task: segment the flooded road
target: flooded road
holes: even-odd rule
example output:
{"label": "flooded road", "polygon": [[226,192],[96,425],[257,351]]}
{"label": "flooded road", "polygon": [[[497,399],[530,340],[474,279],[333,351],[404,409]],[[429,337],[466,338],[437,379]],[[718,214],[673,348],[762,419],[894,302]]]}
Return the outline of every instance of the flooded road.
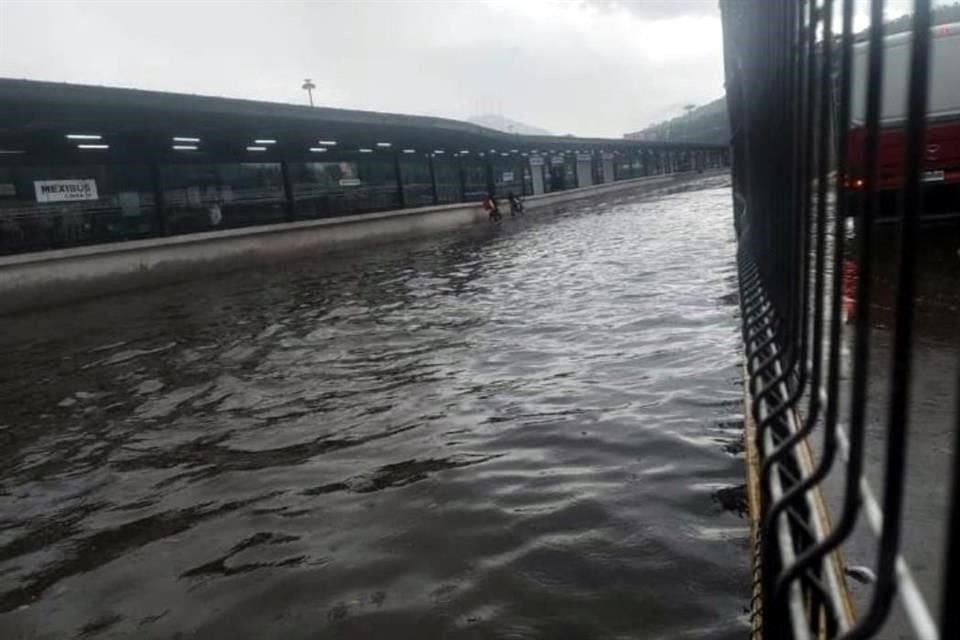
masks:
{"label": "flooded road", "polygon": [[[914,315],[909,419],[904,486],[901,551],[935,619],[939,619],[942,602],[942,586],[950,480],[955,458],[958,363],[960,359],[960,333],[957,329],[960,295],[960,223],[942,222],[923,225],[918,237],[917,290],[913,306]],[[895,330],[899,231],[896,225],[878,225],[871,236],[875,258],[873,266],[873,297],[870,311],[871,327],[864,456],[866,477],[878,501],[882,499],[886,473],[886,449],[888,440],[892,358]],[[862,513],[851,537],[842,547],[846,564],[877,569],[878,539]],[[911,638],[915,636],[898,597],[881,638]],[[845,488],[845,465],[838,464],[826,486],[834,521],[840,518]],[[844,326],[844,374],[842,384],[848,386],[852,377],[852,357],[855,345],[854,325]],[[873,585],[849,580],[856,610],[862,614],[868,607],[873,595]],[[847,401],[842,416],[848,429],[849,410]]]}
{"label": "flooded road", "polygon": [[742,483],[740,344],[729,187],[708,181],[690,192],[572,204],[528,218],[429,240],[283,264],[3,319],[0,442],[0,638],[744,638],[750,590],[748,528],[733,487]]}

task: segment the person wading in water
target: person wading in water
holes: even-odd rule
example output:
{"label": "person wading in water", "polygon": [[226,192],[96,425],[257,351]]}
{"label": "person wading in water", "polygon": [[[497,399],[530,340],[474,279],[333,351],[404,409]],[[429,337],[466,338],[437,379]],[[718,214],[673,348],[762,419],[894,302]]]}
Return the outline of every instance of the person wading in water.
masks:
{"label": "person wading in water", "polygon": [[507,199],[510,205],[511,216],[514,217],[518,214],[524,214],[524,207],[521,199],[511,191],[507,194]]}
{"label": "person wading in water", "polygon": [[502,219],[502,215],[500,212],[496,200],[491,193],[483,202],[482,207],[489,213],[489,222],[497,222]]}

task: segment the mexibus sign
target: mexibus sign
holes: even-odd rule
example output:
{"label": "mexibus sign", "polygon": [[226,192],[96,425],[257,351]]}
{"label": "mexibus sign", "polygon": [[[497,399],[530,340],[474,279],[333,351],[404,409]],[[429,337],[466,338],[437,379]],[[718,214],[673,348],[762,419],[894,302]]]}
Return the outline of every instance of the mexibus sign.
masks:
{"label": "mexibus sign", "polygon": [[70,180],[56,180],[34,181],[36,197],[37,202],[79,201],[84,200],[98,200],[96,179],[72,179]]}

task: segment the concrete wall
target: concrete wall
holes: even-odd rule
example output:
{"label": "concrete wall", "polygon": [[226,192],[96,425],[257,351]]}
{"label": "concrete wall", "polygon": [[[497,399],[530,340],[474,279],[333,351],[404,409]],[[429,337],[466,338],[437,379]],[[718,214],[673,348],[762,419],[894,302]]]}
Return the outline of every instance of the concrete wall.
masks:
{"label": "concrete wall", "polygon": [[[107,244],[0,257],[0,314],[105,293],[141,287],[244,266],[283,256],[332,251],[345,247],[382,242],[391,239],[414,236],[487,222],[487,215],[477,203],[464,203],[299,222],[278,224]],[[671,176],[656,176],[526,197],[526,210],[532,211],[558,203],[675,180]]]}
{"label": "concrete wall", "polygon": [[601,184],[575,189],[542,194],[537,196],[527,196],[524,200],[526,209],[528,210],[574,200],[594,197],[614,192],[643,187],[652,187],[677,180],[680,174],[673,175],[661,175]]}

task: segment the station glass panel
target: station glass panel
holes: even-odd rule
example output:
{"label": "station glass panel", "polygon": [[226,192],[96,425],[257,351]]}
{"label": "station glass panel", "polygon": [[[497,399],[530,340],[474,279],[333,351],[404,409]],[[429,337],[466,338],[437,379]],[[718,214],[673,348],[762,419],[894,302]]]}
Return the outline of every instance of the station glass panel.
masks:
{"label": "station glass panel", "polygon": [[338,161],[302,163],[292,163],[288,166],[295,202],[296,217],[305,219],[346,215],[399,208],[400,203],[393,158],[364,160],[352,158]]}
{"label": "station glass panel", "polygon": [[406,207],[417,207],[434,205],[433,192],[433,186],[429,162],[426,157],[402,157],[400,164],[404,195],[404,202]]}
{"label": "station glass panel", "polygon": [[567,154],[564,158],[564,188],[569,189],[576,188],[578,184],[576,173],[576,161],[575,156]]}
{"label": "station glass panel", "polygon": [[462,198],[462,191],[460,179],[459,168],[455,159],[442,155],[437,155],[433,157],[436,183],[438,204],[455,203],[461,202]]}
{"label": "station glass panel", "polygon": [[401,204],[395,164],[393,157],[364,157],[357,161],[361,183],[360,188],[353,192],[352,204],[355,211],[360,212],[380,211],[400,208]]}
{"label": "station glass panel", "polygon": [[517,195],[522,195],[524,190],[523,179],[523,167],[515,157],[511,156],[506,158],[502,157],[492,161],[493,167],[493,174],[495,193],[498,197],[503,197],[512,192]]}
{"label": "station glass panel", "polygon": [[641,157],[642,157],[643,171],[645,176],[652,175],[655,171],[654,160],[652,152],[648,150],[642,152]]}
{"label": "station glass panel", "polygon": [[146,237],[158,233],[158,223],[150,170],[146,165],[91,165],[27,166],[9,165],[0,167],[0,253],[7,254]]}
{"label": "station glass panel", "polygon": [[488,196],[488,189],[486,167],[486,162],[482,159],[477,159],[461,158],[464,186],[464,197],[467,202],[476,201],[482,201]]}
{"label": "station glass panel", "polygon": [[562,156],[553,156],[548,158],[544,166],[546,172],[545,191],[550,192],[561,191],[565,189],[565,171],[564,160]]}
{"label": "station glass panel", "polygon": [[351,189],[351,185],[359,184],[359,172],[354,162],[312,162],[308,163],[290,163],[288,169],[295,202],[296,217],[300,219],[308,219],[348,214],[348,204],[347,194]]}
{"label": "station glass panel", "polygon": [[603,164],[601,157],[595,153],[591,163],[591,167],[593,179],[593,184],[598,185],[604,183]]}
{"label": "station glass panel", "polygon": [[236,163],[232,164],[181,164],[160,166],[160,183],[163,195],[168,227],[171,233],[178,234],[277,222],[285,220],[285,201],[280,163]]}

